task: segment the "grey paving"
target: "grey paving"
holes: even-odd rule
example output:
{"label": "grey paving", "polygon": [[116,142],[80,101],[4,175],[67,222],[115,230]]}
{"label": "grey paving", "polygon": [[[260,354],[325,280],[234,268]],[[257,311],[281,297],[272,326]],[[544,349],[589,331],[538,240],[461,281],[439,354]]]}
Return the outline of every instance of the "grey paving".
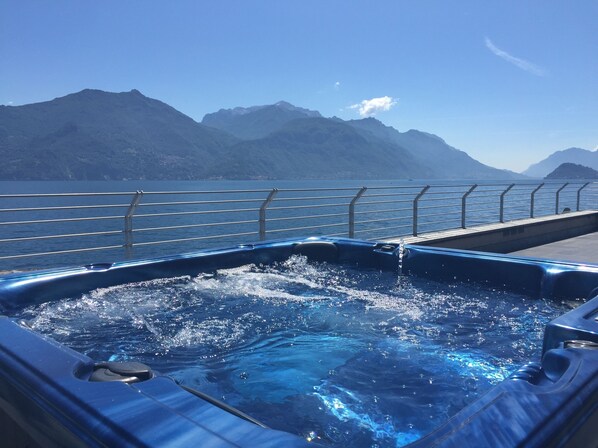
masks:
{"label": "grey paving", "polygon": [[510,254],[532,257],[545,258],[564,261],[569,261],[581,263],[598,264],[598,232],[592,233],[548,244],[513,252]]}

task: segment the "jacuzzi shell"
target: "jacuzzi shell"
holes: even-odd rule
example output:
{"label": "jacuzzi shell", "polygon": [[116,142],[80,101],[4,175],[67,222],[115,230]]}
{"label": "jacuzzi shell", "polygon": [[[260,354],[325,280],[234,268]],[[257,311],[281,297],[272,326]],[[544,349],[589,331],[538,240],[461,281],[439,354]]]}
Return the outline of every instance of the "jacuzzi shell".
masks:
{"label": "jacuzzi shell", "polygon": [[[210,446],[289,447],[315,445],[295,435],[262,427],[180,387],[172,379],[160,375],[130,383],[119,381],[96,382],[89,379],[98,368],[97,362],[29,329],[11,318],[1,317],[0,322],[0,427],[4,446]],[[422,276],[437,280],[482,282],[508,290],[548,298],[588,298],[585,304],[553,321],[546,327],[542,363],[526,365],[434,431],[413,444],[418,447],[433,446],[481,447],[488,446],[596,446],[598,441],[594,428],[598,425],[598,350],[592,348],[592,343],[598,343],[598,267],[448,249],[407,246],[402,263],[404,274]],[[252,263],[273,263],[298,252],[314,259],[397,271],[399,250],[396,245],[330,238],[307,238],[240,246],[161,258],[18,274],[0,277],[0,311],[8,313],[33,304],[78,295],[97,288],[158,278],[190,275]],[[566,342],[582,339],[586,344]]]}

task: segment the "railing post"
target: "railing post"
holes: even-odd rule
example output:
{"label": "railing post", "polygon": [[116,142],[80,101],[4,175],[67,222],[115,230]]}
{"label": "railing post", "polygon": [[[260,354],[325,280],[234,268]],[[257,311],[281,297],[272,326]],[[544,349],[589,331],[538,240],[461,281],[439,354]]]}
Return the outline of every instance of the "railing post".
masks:
{"label": "railing post", "polygon": [[570,183],[565,183],[562,187],[557,190],[556,195],[555,212],[558,216],[559,212],[558,213],[559,205],[559,200],[560,192]]}
{"label": "railing post", "polygon": [[259,211],[259,235],[260,241],[265,240],[266,236],[266,210],[269,205],[277,194],[279,189],[274,188],[269,194],[265,201],[262,204]]}
{"label": "railing post", "polygon": [[530,207],[530,218],[534,218],[534,211],[535,195],[537,191],[541,189],[544,185],[544,183],[541,183],[537,188],[533,190],[531,194]]}
{"label": "railing post", "polygon": [[461,226],[464,230],[466,227],[466,200],[467,196],[473,192],[478,185],[476,184],[475,184],[463,195],[462,200],[462,207],[461,222]]}
{"label": "railing post", "polygon": [[516,184],[510,184],[507,189],[502,192],[500,198],[500,207],[499,218],[501,223],[504,223],[504,198],[507,192],[511,190],[514,186]]}
{"label": "railing post", "polygon": [[418,202],[421,197],[425,194],[430,187],[430,185],[426,185],[414,199],[413,204],[413,236],[417,236],[418,234],[417,230],[418,226]]}
{"label": "railing post", "polygon": [[581,191],[590,184],[590,182],[586,182],[582,187],[578,189],[577,194],[577,199],[576,210],[579,211],[580,211],[580,201]]}
{"label": "railing post", "polygon": [[349,208],[349,238],[354,238],[355,226],[355,205],[356,203],[366,191],[367,187],[363,186],[357,193],[353,198],[350,203]]}
{"label": "railing post", "polygon": [[137,190],[133,197],[131,202],[126,212],[124,219],[124,230],[125,242],[124,246],[127,251],[128,255],[133,246],[133,223],[132,218],[134,215],[136,209],[142,198],[143,194],[144,194],[142,190]]}

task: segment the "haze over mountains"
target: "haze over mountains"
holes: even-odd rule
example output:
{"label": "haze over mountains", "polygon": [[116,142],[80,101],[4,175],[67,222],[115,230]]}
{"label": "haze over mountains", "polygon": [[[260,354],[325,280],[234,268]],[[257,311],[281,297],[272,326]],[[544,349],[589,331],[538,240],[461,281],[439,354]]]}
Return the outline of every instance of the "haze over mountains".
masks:
{"label": "haze over mountains", "polygon": [[555,152],[545,159],[535,164],[533,164],[526,170],[522,173],[531,177],[544,177],[553,171],[563,163],[567,163],[581,165],[598,171],[598,150],[592,151],[580,148],[569,148],[564,150]]}
{"label": "haze over mountains", "polygon": [[402,133],[372,118],[346,121],[336,118],[324,118],[317,112],[297,107],[282,101],[273,105],[223,110],[206,115],[201,124],[162,102],[146,97],[136,90],[123,93],[112,93],[89,89],[46,102],[20,106],[0,106],[0,180],[200,179],[383,179],[416,178],[477,179],[511,179],[521,177],[515,173],[486,166],[447,144],[440,137],[414,130]]}

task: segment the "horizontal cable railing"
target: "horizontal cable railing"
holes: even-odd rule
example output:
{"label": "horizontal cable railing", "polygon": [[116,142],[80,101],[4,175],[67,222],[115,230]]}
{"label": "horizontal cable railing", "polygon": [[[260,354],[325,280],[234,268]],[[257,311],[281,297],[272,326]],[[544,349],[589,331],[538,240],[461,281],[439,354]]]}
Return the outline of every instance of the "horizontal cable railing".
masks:
{"label": "horizontal cable railing", "polygon": [[430,232],[560,214],[568,211],[593,210],[598,206],[598,183],[581,181],[558,182],[480,183],[442,183],[425,185],[409,182],[399,185],[363,187],[162,191],[136,191],[132,192],[9,194],[0,195],[0,270],[51,266],[59,264],[85,263],[88,252],[103,251],[112,260],[161,255],[167,250],[174,252],[190,251],[225,244],[234,244],[276,238],[311,235],[358,237],[364,239],[398,238]]}

